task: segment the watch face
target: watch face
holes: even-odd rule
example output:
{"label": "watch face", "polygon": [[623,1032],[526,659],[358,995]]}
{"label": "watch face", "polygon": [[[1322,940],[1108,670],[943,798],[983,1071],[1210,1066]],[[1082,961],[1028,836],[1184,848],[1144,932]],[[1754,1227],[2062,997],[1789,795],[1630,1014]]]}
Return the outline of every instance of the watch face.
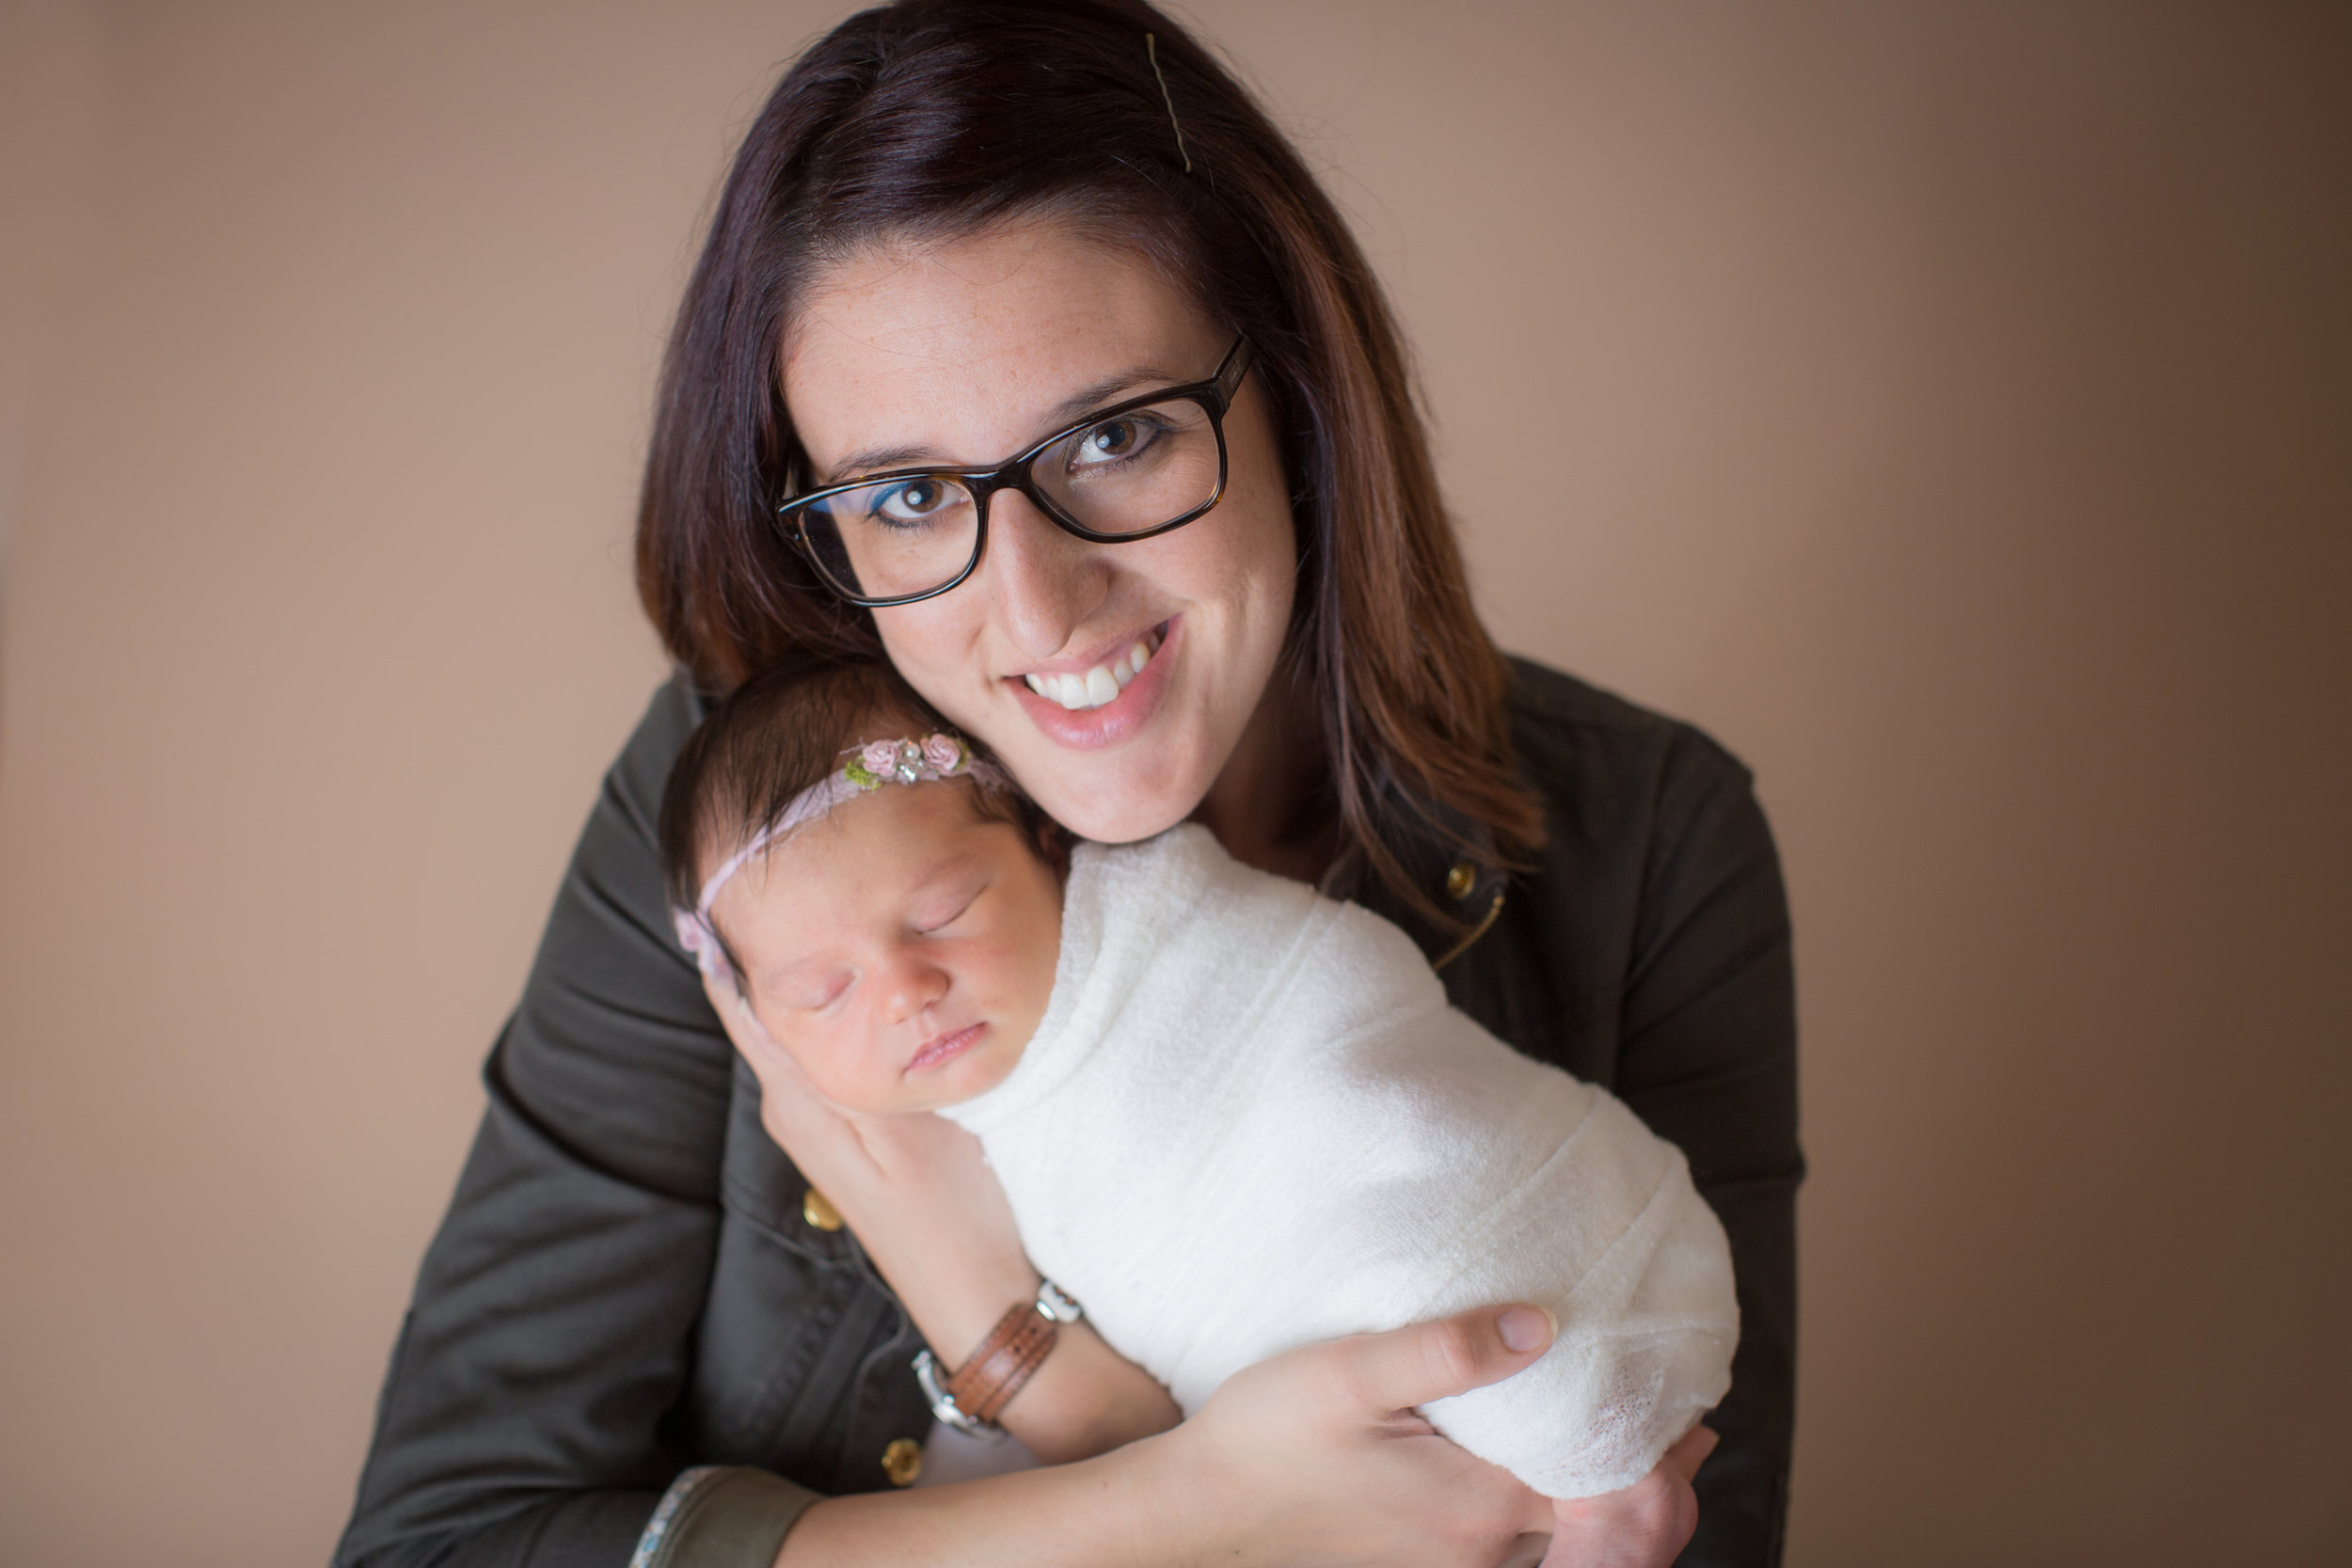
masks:
{"label": "watch face", "polygon": [[1038,1312],[1051,1320],[1059,1323],[1074,1323],[1083,1317],[1083,1307],[1051,1280],[1044,1280],[1041,1285],[1036,1304]]}

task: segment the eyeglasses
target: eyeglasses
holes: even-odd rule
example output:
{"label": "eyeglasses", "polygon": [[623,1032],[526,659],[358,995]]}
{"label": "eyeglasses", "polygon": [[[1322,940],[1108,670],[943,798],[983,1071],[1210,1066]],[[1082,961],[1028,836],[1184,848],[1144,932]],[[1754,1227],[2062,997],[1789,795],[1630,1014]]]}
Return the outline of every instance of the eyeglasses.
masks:
{"label": "eyeglasses", "polygon": [[1161,535],[1198,518],[1217,504],[1227,479],[1227,451],[1222,421],[1255,356],[1244,336],[1236,339],[1211,379],[1145,394],[1094,413],[993,469],[930,468],[898,470],[818,489],[780,503],[775,513],[787,534],[832,589],[855,605],[877,608],[906,604],[946,592],[971,576],[986,545],[988,500],[997,490],[1017,489],[1063,531],[1091,543],[1121,543]]}

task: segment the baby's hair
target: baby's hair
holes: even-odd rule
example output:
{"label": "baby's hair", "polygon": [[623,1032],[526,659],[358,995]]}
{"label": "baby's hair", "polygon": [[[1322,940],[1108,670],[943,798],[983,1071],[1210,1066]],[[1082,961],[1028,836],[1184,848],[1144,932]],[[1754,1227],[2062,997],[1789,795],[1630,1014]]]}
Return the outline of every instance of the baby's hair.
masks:
{"label": "baby's hair", "polygon": [[[840,768],[845,752],[871,740],[912,738],[955,730],[885,663],[803,660],[776,667],[744,683],[712,711],[689,739],[673,765],[660,808],[660,830],[666,895],[673,908],[693,911],[707,870],[780,821],[796,798]],[[1058,871],[1067,857],[1060,829],[1019,792],[949,781],[968,795],[979,816],[1019,828]]]}

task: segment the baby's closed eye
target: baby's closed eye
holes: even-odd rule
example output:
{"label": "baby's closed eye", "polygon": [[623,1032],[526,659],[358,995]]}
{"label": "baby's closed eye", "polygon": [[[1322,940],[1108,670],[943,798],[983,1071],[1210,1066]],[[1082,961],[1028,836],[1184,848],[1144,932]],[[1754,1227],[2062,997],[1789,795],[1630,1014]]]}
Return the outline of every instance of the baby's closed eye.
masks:
{"label": "baby's closed eye", "polygon": [[771,989],[771,993],[781,1006],[796,1010],[816,1011],[832,1006],[847,994],[855,979],[853,972],[846,966],[834,965],[820,968],[807,967],[787,971]]}
{"label": "baby's closed eye", "polygon": [[920,935],[943,931],[971,911],[987,890],[988,884],[984,879],[944,888],[936,896],[929,896],[918,901],[910,915],[910,927]]}

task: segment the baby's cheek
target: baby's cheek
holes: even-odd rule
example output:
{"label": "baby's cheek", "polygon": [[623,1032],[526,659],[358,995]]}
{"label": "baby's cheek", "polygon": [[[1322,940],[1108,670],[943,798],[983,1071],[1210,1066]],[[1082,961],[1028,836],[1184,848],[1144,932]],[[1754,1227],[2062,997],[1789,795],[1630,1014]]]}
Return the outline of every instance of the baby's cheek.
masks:
{"label": "baby's cheek", "polygon": [[1053,976],[1050,965],[1043,970],[1041,980],[1034,950],[1025,934],[1009,931],[971,955],[979,990],[993,1010],[1019,1012],[1042,1005],[1044,993],[1050,990]]}
{"label": "baby's cheek", "polygon": [[996,991],[991,1010],[1002,1024],[1025,1041],[1041,1020],[1050,1001],[1057,955],[1048,946],[1041,955],[1035,946],[1024,945],[1008,948],[1001,956]]}
{"label": "baby's cheek", "polygon": [[804,1025],[772,1032],[781,1049],[787,1054],[808,1083],[821,1097],[853,1108],[870,1097],[870,1091],[860,1082],[856,1063],[826,1031],[812,1030]]}

